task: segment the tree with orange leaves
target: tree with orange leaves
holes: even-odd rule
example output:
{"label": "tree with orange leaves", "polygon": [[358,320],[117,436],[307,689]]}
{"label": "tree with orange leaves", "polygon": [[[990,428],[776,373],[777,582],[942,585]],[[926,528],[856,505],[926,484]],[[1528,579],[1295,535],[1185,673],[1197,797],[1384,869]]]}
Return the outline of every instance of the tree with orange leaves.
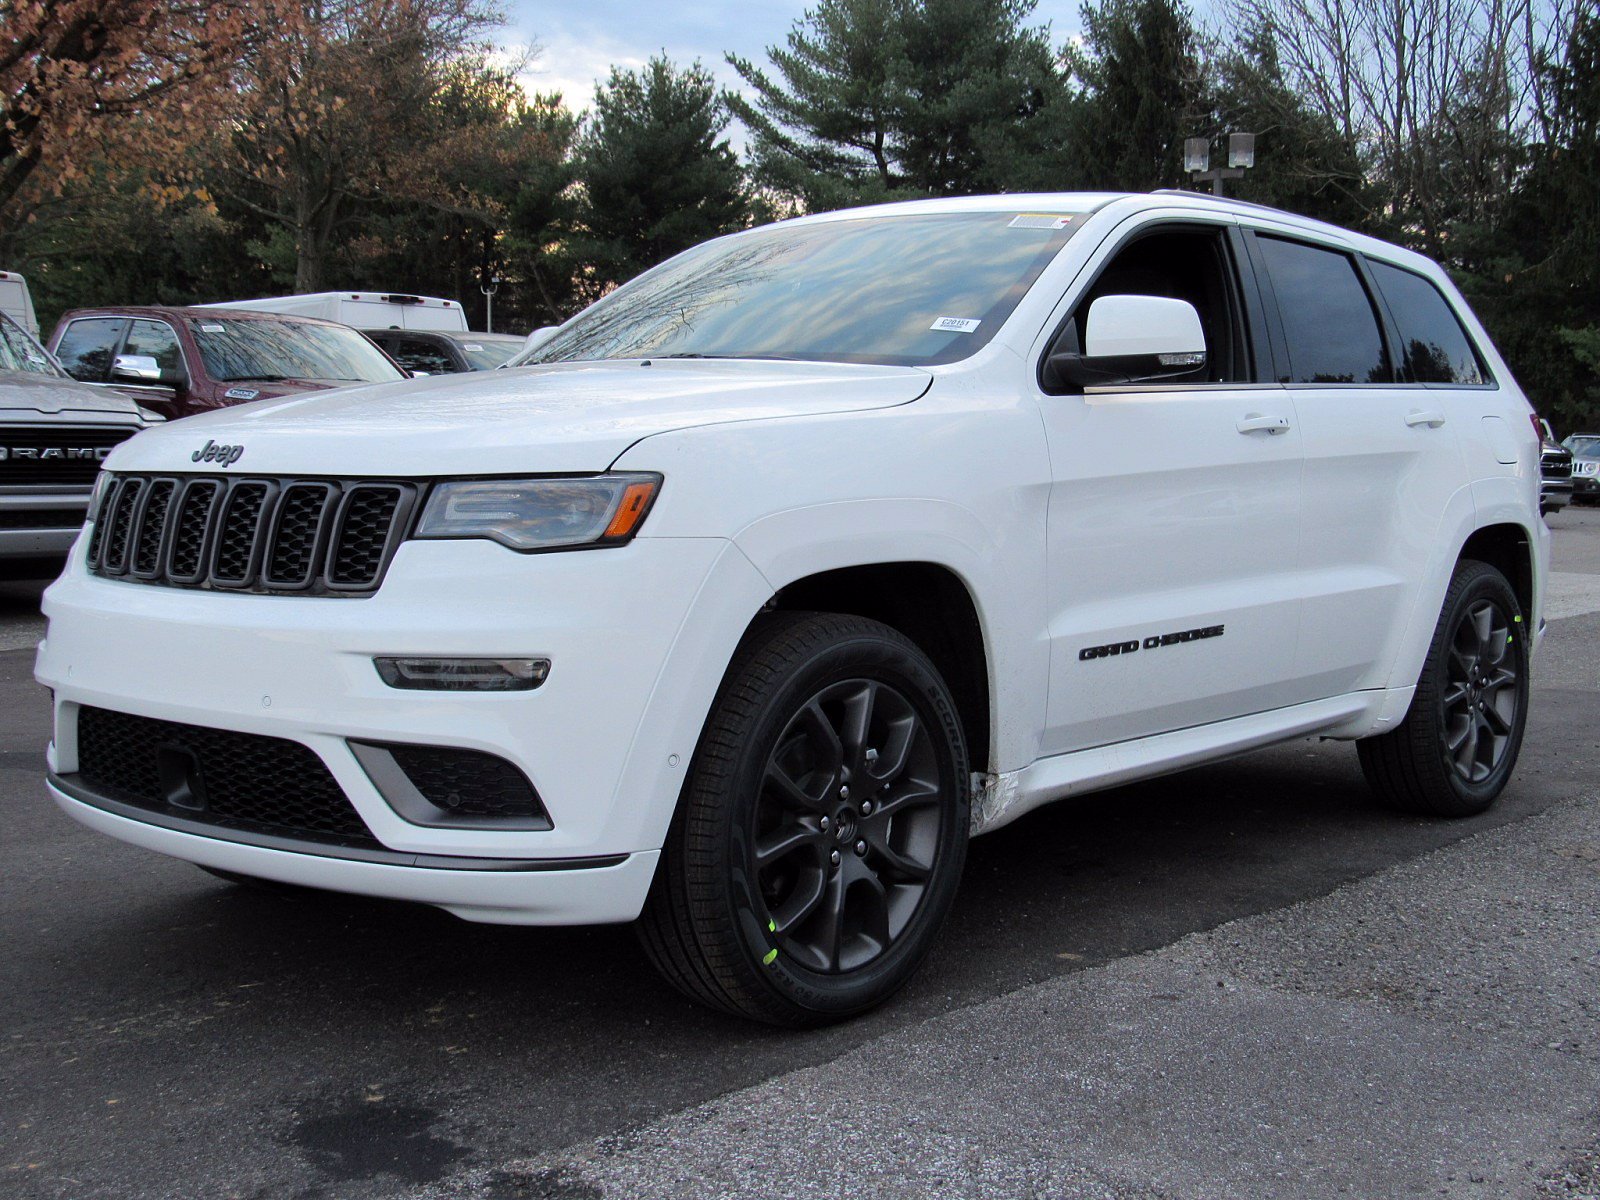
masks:
{"label": "tree with orange leaves", "polygon": [[272,29],[275,35],[296,23],[301,6],[288,0],[0,0],[0,223],[14,221],[22,187],[38,176],[55,190],[82,174],[87,161],[132,153],[147,161],[185,140],[183,134],[217,118],[211,100],[227,96],[226,79]]}

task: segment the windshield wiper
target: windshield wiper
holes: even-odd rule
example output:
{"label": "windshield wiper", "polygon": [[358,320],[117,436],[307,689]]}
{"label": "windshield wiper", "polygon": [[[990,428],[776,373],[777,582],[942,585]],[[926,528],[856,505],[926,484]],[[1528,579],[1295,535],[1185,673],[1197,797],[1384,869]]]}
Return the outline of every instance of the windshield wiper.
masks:
{"label": "windshield wiper", "polygon": [[790,356],[774,354],[712,354],[696,352],[678,352],[669,354],[649,356],[658,359],[693,359],[726,360],[738,359],[749,360],[798,361]]}

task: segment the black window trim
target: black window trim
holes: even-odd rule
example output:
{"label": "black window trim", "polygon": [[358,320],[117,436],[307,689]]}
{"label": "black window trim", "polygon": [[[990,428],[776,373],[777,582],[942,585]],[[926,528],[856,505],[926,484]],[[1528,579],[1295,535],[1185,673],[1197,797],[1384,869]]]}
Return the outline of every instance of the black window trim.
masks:
{"label": "black window trim", "polygon": [[[1049,396],[1202,390],[1207,391],[1233,391],[1282,387],[1262,374],[1272,366],[1266,318],[1270,311],[1261,293],[1250,285],[1259,274],[1248,260],[1239,224],[1224,213],[1213,219],[1200,216],[1162,214],[1151,219],[1135,220],[1132,226],[1109,240],[1110,248],[1081,287],[1082,271],[1068,285],[1061,296],[1073,296],[1072,303],[1055,323],[1044,342],[1035,365],[1034,380],[1041,393]],[[1128,245],[1151,234],[1174,229],[1188,229],[1220,234],[1233,301],[1238,311],[1238,331],[1243,339],[1242,354],[1249,378],[1241,381],[1184,381],[1088,388],[1084,392],[1052,390],[1045,382],[1045,364],[1068,322],[1075,317],[1079,303]],[[1099,253],[1108,243],[1103,242],[1091,255]]]}
{"label": "black window trim", "polygon": [[[1478,365],[1485,382],[1476,384],[1454,383],[1433,383],[1408,379],[1394,385],[1411,388],[1439,390],[1499,391],[1500,384],[1472,333],[1450,296],[1426,275],[1409,267],[1385,258],[1358,253],[1356,257],[1372,294],[1377,297],[1386,321],[1392,330],[1392,344],[1397,348],[1403,346],[1403,338],[1387,297],[1369,267],[1372,262],[1409,274],[1426,283],[1442,301],[1459,328]],[[1396,376],[1405,374],[1404,353],[1392,354]]]}
{"label": "black window trim", "polygon": [[[1263,295],[1269,302],[1265,305],[1272,330],[1276,368],[1274,377],[1280,387],[1292,390],[1389,389],[1421,386],[1400,381],[1401,369],[1394,349],[1398,343],[1387,306],[1375,286],[1360,252],[1346,245],[1320,240],[1313,236],[1271,228],[1244,227],[1244,232]],[[1274,283],[1257,235],[1300,244],[1312,248],[1342,255],[1348,259],[1366,294],[1392,380],[1377,382],[1322,382],[1285,380],[1284,375],[1293,373],[1293,365]]]}

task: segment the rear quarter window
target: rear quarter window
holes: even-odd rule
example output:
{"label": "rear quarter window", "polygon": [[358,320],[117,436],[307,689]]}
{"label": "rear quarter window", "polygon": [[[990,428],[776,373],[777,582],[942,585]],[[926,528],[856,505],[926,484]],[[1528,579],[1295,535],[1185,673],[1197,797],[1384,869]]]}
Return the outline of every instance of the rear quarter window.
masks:
{"label": "rear quarter window", "polygon": [[1482,386],[1491,381],[1468,335],[1440,290],[1426,277],[1381,261],[1368,260],[1372,275],[1400,332],[1403,377],[1409,382]]}

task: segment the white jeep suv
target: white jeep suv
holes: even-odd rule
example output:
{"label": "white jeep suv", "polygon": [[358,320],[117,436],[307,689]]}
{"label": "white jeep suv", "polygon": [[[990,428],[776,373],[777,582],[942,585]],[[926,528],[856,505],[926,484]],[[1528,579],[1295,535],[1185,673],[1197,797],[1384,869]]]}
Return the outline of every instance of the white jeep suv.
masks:
{"label": "white jeep suv", "polygon": [[632,921],[665,976],[699,1001],[775,1023],[809,1024],[861,1012],[904,983],[951,907],[968,839],[1060,798],[1307,735],[1354,740],[1374,791],[1407,810],[1452,816],[1483,811],[1507,784],[1523,733],[1550,536],[1539,517],[1540,442],[1526,401],[1482,329],[1438,266],[1405,250],[1281,212],[1187,194],[1070,194],[925,201],[805,217],[723,237],[656,267],[568,322],[519,368],[258,402],[143,434],[112,454],[90,525],[44,604],[51,623],[36,674],[55,694],[49,788],[84,825],[223,874],[425,902],[477,921],[540,924]]}

